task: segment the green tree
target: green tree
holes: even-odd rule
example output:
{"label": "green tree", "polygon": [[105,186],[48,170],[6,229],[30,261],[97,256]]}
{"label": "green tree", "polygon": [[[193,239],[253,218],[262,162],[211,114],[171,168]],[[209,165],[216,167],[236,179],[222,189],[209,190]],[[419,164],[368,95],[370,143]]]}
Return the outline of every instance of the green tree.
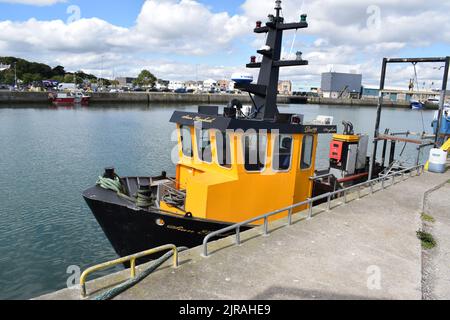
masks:
{"label": "green tree", "polygon": [[134,82],[135,85],[142,86],[148,86],[153,87],[155,84],[157,80],[157,79],[150,71],[146,70],[142,70],[138,77]]}
{"label": "green tree", "polygon": [[66,74],[64,77],[64,83],[74,83],[74,78],[73,74]]}
{"label": "green tree", "polygon": [[62,76],[64,76],[66,74],[65,70],[63,66],[58,66],[52,69],[52,71],[53,77]]}

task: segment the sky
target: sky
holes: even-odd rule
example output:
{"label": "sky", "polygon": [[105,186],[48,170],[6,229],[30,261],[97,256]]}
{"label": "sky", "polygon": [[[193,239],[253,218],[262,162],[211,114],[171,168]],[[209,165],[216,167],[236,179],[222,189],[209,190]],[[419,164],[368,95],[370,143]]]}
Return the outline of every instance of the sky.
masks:
{"label": "sky", "polygon": [[[62,65],[69,71],[81,70],[104,77],[135,76],[143,69],[148,69],[159,78],[175,80],[229,79],[234,72],[258,72],[245,69],[245,65],[258,48],[264,45],[265,36],[252,33],[256,20],[266,21],[268,14],[274,11],[274,0],[130,0],[124,1],[88,0],[0,0],[0,56],[14,56],[55,66]],[[321,73],[328,71],[362,73],[365,86],[378,86],[382,57],[417,57],[450,55],[450,0],[283,0],[283,15],[288,23],[298,21],[302,13],[308,14],[309,28],[285,33],[283,45],[283,59],[292,58],[296,51],[303,51],[303,57],[311,62],[308,67],[295,67],[282,69],[281,79],[292,80],[297,87],[319,86]],[[442,75],[438,70],[441,65],[420,65],[418,69],[419,83],[426,88],[439,88]],[[414,68],[409,66],[390,67],[388,75],[388,86],[407,87],[410,79],[414,77]]]}

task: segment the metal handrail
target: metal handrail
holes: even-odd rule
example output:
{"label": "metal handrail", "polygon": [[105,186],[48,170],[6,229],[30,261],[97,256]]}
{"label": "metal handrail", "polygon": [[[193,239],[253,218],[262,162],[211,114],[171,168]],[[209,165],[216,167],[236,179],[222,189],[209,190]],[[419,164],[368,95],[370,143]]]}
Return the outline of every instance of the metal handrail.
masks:
{"label": "metal handrail", "polygon": [[212,238],[219,236],[230,231],[235,230],[236,234],[236,245],[241,245],[241,228],[249,225],[257,221],[264,220],[263,235],[266,236],[269,234],[268,227],[268,221],[270,217],[288,211],[288,226],[292,225],[293,210],[304,205],[308,205],[309,209],[308,214],[308,220],[313,217],[313,203],[320,200],[327,199],[327,211],[331,211],[331,202],[334,196],[343,194],[345,205],[347,202],[347,195],[349,191],[358,188],[358,198],[361,198],[361,192],[360,188],[369,186],[371,195],[374,193],[374,185],[381,182],[383,190],[390,186],[385,185],[386,181],[392,178],[393,181],[391,186],[396,184],[396,177],[401,176],[403,181],[407,172],[411,175],[408,176],[412,177],[413,171],[417,170],[417,175],[423,174],[424,170],[424,165],[419,165],[393,173],[384,177],[378,178],[332,192],[318,196],[314,198],[310,198],[304,201],[285,208],[274,211],[228,227],[222,229],[209,234],[204,238],[203,245],[203,256],[208,258],[208,244]]}
{"label": "metal handrail", "polygon": [[130,261],[131,267],[131,278],[136,278],[136,260],[142,258],[164,251],[171,250],[173,251],[173,267],[176,268],[178,267],[178,248],[174,245],[166,245],[160,247],[145,251],[132,255],[111,261],[88,268],[87,270],[83,272],[80,278],[81,295],[84,299],[86,296],[86,282],[87,276],[95,272],[113,267]]}

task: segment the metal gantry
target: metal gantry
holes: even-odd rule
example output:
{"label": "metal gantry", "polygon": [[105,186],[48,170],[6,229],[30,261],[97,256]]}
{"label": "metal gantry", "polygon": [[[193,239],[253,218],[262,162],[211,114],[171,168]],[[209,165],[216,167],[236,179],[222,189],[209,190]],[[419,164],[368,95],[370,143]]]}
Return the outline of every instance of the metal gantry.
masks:
{"label": "metal gantry", "polygon": [[445,63],[440,103],[439,107],[439,111],[437,133],[435,139],[435,147],[438,143],[441,121],[444,113],[444,109],[447,87],[448,77],[450,65],[450,56],[445,57],[423,58],[384,58],[383,60],[380,84],[380,90],[378,103],[374,137],[375,137],[372,157],[370,165],[369,176],[369,180],[371,180],[373,176],[373,170],[375,166],[378,147],[378,143],[380,135],[380,127],[382,111],[383,110],[384,94],[387,69],[388,64],[398,64],[411,63],[415,64],[420,63]]}

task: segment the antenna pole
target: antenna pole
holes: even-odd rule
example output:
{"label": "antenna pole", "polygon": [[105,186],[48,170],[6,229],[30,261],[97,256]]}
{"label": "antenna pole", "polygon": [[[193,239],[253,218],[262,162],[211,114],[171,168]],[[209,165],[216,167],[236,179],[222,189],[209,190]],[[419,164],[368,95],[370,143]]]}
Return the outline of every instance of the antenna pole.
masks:
{"label": "antenna pole", "polygon": [[[374,166],[375,167],[378,148],[378,139],[380,132],[381,114],[382,114],[384,95],[383,91],[385,88],[385,84],[387,67],[388,59],[384,57],[383,61],[381,77],[380,84],[379,98],[378,100],[377,115],[375,128],[373,152],[369,172],[369,182],[373,177]],[[381,165],[384,166],[384,163]]]}
{"label": "antenna pole", "polygon": [[275,3],[276,17],[279,18],[280,16],[280,12],[282,9],[281,5],[282,1],[280,0],[276,0]]}

